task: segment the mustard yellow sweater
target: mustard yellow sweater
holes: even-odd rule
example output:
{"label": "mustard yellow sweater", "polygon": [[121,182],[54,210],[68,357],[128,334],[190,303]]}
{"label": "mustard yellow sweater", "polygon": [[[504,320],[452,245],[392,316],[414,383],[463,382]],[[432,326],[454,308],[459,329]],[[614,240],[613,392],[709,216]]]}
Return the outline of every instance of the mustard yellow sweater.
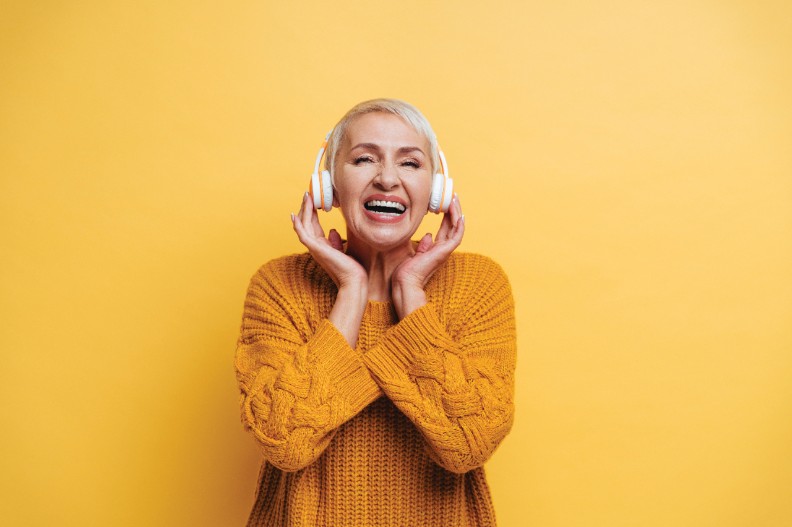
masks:
{"label": "mustard yellow sweater", "polygon": [[361,325],[355,350],[327,318],[338,291],[330,278],[308,254],[285,256],[263,265],[250,280],[235,358],[243,425],[254,434],[264,456],[248,526],[361,526],[495,526],[495,517],[483,465],[512,427],[516,352],[514,310],[510,285],[501,268],[486,256],[455,252],[426,285],[428,303],[399,321],[390,303],[369,301]]}

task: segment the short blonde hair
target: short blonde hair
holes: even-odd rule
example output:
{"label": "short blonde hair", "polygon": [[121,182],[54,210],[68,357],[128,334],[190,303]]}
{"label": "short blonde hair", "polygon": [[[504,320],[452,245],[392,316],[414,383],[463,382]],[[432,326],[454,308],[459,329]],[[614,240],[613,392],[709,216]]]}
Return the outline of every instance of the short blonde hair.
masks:
{"label": "short blonde hair", "polygon": [[379,98],[362,102],[356,105],[347,112],[334,127],[328,139],[325,155],[325,170],[329,170],[333,182],[335,162],[339,146],[345,138],[347,128],[350,122],[362,115],[377,112],[391,113],[400,117],[416,131],[427,139],[430,146],[429,157],[432,174],[436,173],[439,165],[438,142],[435,134],[427,119],[416,107],[402,100],[386,98]]}

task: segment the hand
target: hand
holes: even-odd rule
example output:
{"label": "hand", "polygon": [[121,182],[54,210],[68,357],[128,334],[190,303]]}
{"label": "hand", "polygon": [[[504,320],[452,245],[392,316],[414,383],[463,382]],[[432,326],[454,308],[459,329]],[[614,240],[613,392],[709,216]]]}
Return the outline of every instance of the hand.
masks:
{"label": "hand", "polygon": [[426,303],[424,287],[436,270],[440,268],[454,250],[460,245],[464,232],[464,217],[461,212],[461,206],[456,193],[449,207],[449,211],[445,213],[439,229],[433,242],[430,232],[426,234],[419,242],[415,254],[400,264],[394,271],[392,278],[392,296],[397,314],[401,320],[414,310]]}
{"label": "hand", "polygon": [[328,274],[340,290],[345,287],[356,288],[363,288],[364,297],[368,282],[366,271],[357,261],[344,253],[341,237],[335,229],[331,229],[327,238],[319,222],[317,212],[313,206],[310,196],[307,192],[303,198],[300,210],[297,215],[292,214],[292,221],[293,227],[301,243],[306,246],[312,256]]}

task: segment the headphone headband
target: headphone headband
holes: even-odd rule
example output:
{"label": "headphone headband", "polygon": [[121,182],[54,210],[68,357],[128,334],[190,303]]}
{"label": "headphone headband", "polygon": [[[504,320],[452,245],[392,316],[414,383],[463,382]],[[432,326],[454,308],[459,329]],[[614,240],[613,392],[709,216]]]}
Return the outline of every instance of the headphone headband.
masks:
{"label": "headphone headband", "polygon": [[317,155],[314,169],[313,174],[318,174],[321,161],[323,156],[324,156],[329,138],[333,130],[330,130],[326,135],[324,140]]}

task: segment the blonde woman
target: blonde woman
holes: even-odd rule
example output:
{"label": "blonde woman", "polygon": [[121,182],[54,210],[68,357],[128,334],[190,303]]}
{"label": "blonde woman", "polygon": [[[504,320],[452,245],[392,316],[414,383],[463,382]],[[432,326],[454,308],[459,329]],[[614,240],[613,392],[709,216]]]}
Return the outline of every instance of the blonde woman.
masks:
{"label": "blonde woman", "polygon": [[438,145],[429,123],[417,109],[401,100],[379,99],[357,104],[339,121],[329,138],[324,162],[332,181],[332,204],[340,209],[346,224],[346,241],[333,229],[325,237],[312,197],[307,193],[292,220],[293,230],[308,252],[279,258],[262,265],[249,282],[235,361],[244,427],[252,432],[264,455],[248,526],[495,526],[495,517],[483,466],[512,427],[516,350],[513,300],[509,283],[501,268],[486,256],[457,252],[466,224],[456,195],[447,208],[437,233],[412,240],[430,206],[433,180],[440,167]]}

